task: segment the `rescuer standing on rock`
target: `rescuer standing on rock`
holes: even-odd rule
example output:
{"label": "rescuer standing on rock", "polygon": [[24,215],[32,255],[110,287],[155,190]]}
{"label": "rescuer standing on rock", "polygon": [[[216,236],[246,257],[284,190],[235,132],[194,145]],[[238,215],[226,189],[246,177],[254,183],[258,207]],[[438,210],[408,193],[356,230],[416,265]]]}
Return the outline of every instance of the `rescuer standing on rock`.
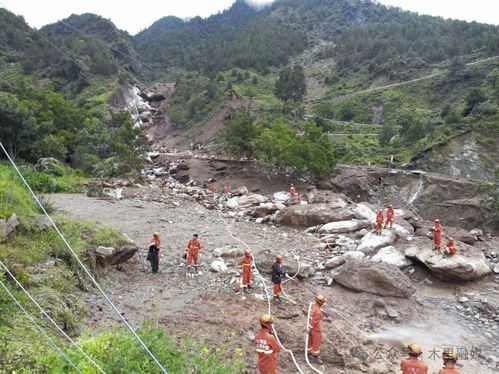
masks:
{"label": "rescuer standing on rock", "polygon": [[274,318],[270,315],[264,314],[259,318],[261,329],[255,337],[255,341],[256,351],[258,355],[258,365],[260,374],[278,374],[278,353],[280,352],[281,348],[272,333],[272,325],[274,322]]}
{"label": "rescuer standing on rock", "polygon": [[242,284],[243,292],[248,292],[248,291],[251,287],[252,271],[253,259],[251,255],[249,250],[245,250],[244,253],[244,257],[240,260],[239,265],[242,269]]}
{"label": "rescuer standing on rock", "polygon": [[159,235],[157,232],[153,232],[153,237],[150,242],[149,250],[147,258],[150,261],[153,273],[157,273],[159,268],[159,252],[162,247],[162,244],[160,240]]}
{"label": "rescuer standing on rock", "polygon": [[378,210],[376,217],[376,231],[378,235],[381,234],[383,226],[384,220],[384,218],[382,210]]}
{"label": "rescuer standing on rock", "polygon": [[441,249],[442,227],[440,222],[439,219],[435,219],[434,223],[434,227],[430,229],[433,233],[434,249],[435,250],[441,250]]}
{"label": "rescuer standing on rock", "polygon": [[453,238],[448,238],[448,241],[444,250],[444,253],[448,255],[455,255],[457,252],[457,248],[455,244],[455,242]]}
{"label": "rescuer standing on rock", "polygon": [[276,260],[272,266],[272,278],[271,278],[273,285],[274,283],[273,292],[274,300],[279,301],[281,301],[280,295],[282,292],[281,282],[281,278],[285,273],[282,262],[283,262],[283,256],[278,255],[280,256],[276,256]]}
{"label": "rescuer standing on rock", "polygon": [[295,199],[296,190],[293,184],[291,184],[289,195],[290,200],[294,201],[293,200]]}
{"label": "rescuer standing on rock", "polygon": [[196,273],[198,272],[199,264],[199,256],[201,249],[201,244],[198,239],[198,234],[194,234],[193,237],[188,243],[186,251],[187,257],[187,268],[188,272],[190,272],[192,267],[192,263],[194,262],[194,268]]}
{"label": "rescuer standing on rock", "polygon": [[389,226],[391,229],[393,226],[394,216],[395,214],[393,205],[389,205],[387,209],[386,216],[385,226],[383,227],[387,228]]}
{"label": "rescuer standing on rock", "polygon": [[401,361],[400,367],[401,367],[402,374],[428,374],[428,368],[426,364],[419,359],[422,354],[422,350],[417,344],[412,343],[407,346],[407,353],[409,354],[409,358]]}
{"label": "rescuer standing on rock", "polygon": [[326,298],[320,294],[315,297],[315,304],[313,304],[310,316],[310,320],[308,322],[308,351],[309,357],[315,360],[319,364],[323,364],[319,357],[322,338],[322,334],[321,321],[323,317],[328,315],[320,309],[326,303]]}
{"label": "rescuer standing on rock", "polygon": [[439,374],[461,374],[461,371],[454,367],[456,363],[458,358],[456,353],[452,352],[443,352],[443,357],[442,355],[444,366],[438,373]]}

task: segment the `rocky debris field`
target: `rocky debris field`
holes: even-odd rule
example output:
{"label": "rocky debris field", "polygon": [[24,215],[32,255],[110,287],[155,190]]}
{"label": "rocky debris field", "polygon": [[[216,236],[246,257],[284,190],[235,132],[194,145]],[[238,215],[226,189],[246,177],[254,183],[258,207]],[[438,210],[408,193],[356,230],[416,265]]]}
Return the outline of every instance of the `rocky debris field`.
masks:
{"label": "rocky debris field", "polygon": [[[456,239],[458,255],[447,257],[433,250],[429,229],[432,224],[407,207],[397,209],[393,229],[385,228],[379,236],[373,230],[376,206],[368,202],[356,202],[342,193],[310,188],[303,195],[303,202],[289,201],[287,192],[267,187],[232,185],[230,194],[213,193],[192,179],[183,184],[172,178],[170,172],[153,170],[151,179],[143,185],[115,182],[108,192],[116,198],[89,198],[84,196],[54,195],[54,201],[70,214],[114,226],[139,244],[139,254],[121,265],[111,266],[102,280],[111,297],[135,326],[151,319],[175,336],[193,335],[214,344],[227,342],[243,350],[250,373],[255,372],[255,353],[248,338],[258,328],[257,317],[268,308],[262,282],[256,277],[252,294],[235,292],[240,279],[237,263],[247,245],[252,250],[267,287],[271,286],[269,272],[275,255],[284,254],[286,270],[299,281],[284,283],[286,298],[282,303],[271,303],[278,321],[277,328],[283,344],[294,352],[303,371],[309,373],[303,356],[307,307],[315,293],[323,293],[329,300],[322,356],[324,363],[319,369],[326,373],[397,373],[402,347],[411,341],[423,346],[425,360],[435,373],[441,366],[440,353],[444,348],[455,348],[462,354],[463,373],[497,373],[499,361],[495,348],[499,342],[498,240],[489,232],[444,226],[444,238],[451,235]],[[118,323],[97,294],[88,294],[88,324],[100,330]],[[193,233],[198,233],[203,246],[201,275],[191,277],[187,275],[182,253]],[[160,258],[160,274],[153,275],[144,259],[148,241],[153,231],[158,231],[165,246]],[[280,360],[282,373],[297,372],[289,356],[283,351]]]}

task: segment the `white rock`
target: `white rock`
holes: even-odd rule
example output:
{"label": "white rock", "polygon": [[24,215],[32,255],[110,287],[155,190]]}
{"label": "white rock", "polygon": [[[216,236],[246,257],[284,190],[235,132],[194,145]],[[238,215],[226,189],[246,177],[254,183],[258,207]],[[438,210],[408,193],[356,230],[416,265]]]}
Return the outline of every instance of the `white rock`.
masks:
{"label": "white rock", "polygon": [[469,298],[465,297],[461,297],[457,300],[461,303],[465,303],[469,301]]}
{"label": "white rock", "polygon": [[213,255],[216,257],[237,257],[241,256],[242,258],[243,253],[240,249],[232,247],[218,247],[220,248],[215,248],[213,251]]}
{"label": "white rock", "polygon": [[277,201],[283,202],[288,200],[289,198],[289,193],[284,191],[280,191],[273,194],[273,198]]}
{"label": "white rock", "polygon": [[343,256],[346,260],[355,259],[359,260],[364,258],[365,256],[366,255],[362,252],[356,251],[349,251],[345,253],[344,252]]}
{"label": "white rock", "polygon": [[371,254],[380,248],[385,247],[393,243],[396,239],[396,235],[394,231],[385,229],[379,235],[375,232],[371,232],[364,236],[357,247],[357,251],[365,252],[363,253],[367,254]]}
{"label": "white rock", "polygon": [[244,195],[238,198],[237,201],[239,205],[239,206],[252,205],[256,205],[262,203],[266,203],[267,199],[265,196],[257,194],[252,194],[250,195]]}
{"label": "white rock", "polygon": [[372,261],[377,262],[381,262],[393,265],[399,267],[399,268],[407,266],[412,264],[412,261],[406,257],[403,251],[391,246],[380,248],[376,255],[371,258]]}
{"label": "white rock", "polygon": [[345,256],[337,256],[333,258],[328,260],[324,263],[324,267],[327,269],[333,269],[341,265],[346,262],[346,260]]}
{"label": "white rock", "polygon": [[404,239],[407,239],[411,237],[412,236],[410,232],[405,228],[402,226],[397,224],[393,224],[393,228],[390,229],[393,230],[394,230],[396,234],[400,237]]}
{"label": "white rock", "polygon": [[115,253],[115,249],[111,247],[109,247],[99,246],[96,250],[96,254],[104,257],[111,256]]}
{"label": "white rock", "polygon": [[228,199],[228,201],[226,203],[227,207],[234,209],[238,207],[239,206],[238,199],[237,197],[235,197]]}
{"label": "white rock", "polygon": [[213,261],[210,265],[210,270],[213,272],[225,272],[229,269],[222,258],[217,258],[217,259]]}
{"label": "white rock", "polygon": [[353,211],[355,215],[355,218],[361,220],[367,220],[371,222],[375,222],[376,220],[376,214],[370,207],[363,203],[358,203],[353,207]]}
{"label": "white rock", "polygon": [[261,218],[258,218],[254,221],[258,224],[259,224],[263,223],[264,219],[260,217]]}
{"label": "white rock", "polygon": [[361,220],[353,219],[353,220],[333,222],[325,223],[319,230],[319,232],[326,233],[345,233],[357,231],[363,228],[370,227],[372,222],[365,220]]}

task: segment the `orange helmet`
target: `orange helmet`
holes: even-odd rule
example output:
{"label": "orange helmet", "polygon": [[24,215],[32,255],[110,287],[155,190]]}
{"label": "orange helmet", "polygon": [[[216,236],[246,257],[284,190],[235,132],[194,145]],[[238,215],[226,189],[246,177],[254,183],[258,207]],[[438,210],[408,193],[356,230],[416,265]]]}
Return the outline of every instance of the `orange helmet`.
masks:
{"label": "orange helmet", "polygon": [[276,261],[281,262],[283,260],[283,256],[279,255],[277,256],[276,257]]}
{"label": "orange helmet", "polygon": [[158,232],[154,232],[153,235],[153,237],[159,237],[159,233]]}
{"label": "orange helmet", "polygon": [[416,355],[418,356],[422,354],[423,353],[421,349],[417,344],[413,343],[412,343],[407,346],[407,353],[410,355]]}
{"label": "orange helmet", "polygon": [[317,295],[315,298],[315,300],[318,304],[323,305],[325,302],[326,304],[327,299],[328,298],[326,298],[322,295]]}
{"label": "orange helmet", "polygon": [[268,314],[262,314],[259,320],[261,325],[268,328],[274,323],[274,317]]}
{"label": "orange helmet", "polygon": [[451,360],[455,362],[457,362],[458,358],[457,353],[456,353],[451,350],[449,351],[444,351],[442,355],[442,357],[444,361]]}

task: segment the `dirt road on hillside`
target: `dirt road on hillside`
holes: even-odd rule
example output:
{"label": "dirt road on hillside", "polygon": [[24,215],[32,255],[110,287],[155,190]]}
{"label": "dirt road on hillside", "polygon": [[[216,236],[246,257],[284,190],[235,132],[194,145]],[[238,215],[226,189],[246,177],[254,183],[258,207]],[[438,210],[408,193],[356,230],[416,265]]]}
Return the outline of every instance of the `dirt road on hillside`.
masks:
{"label": "dirt road on hillside", "polygon": [[[206,340],[211,347],[225,342],[243,350],[249,373],[256,373],[254,347],[244,336],[258,328],[257,317],[268,309],[261,283],[257,281],[253,295],[246,296],[234,293],[235,263],[239,258],[226,260],[230,272],[221,274],[208,271],[208,265],[214,259],[212,252],[214,248],[232,246],[245,249],[229,235],[218,212],[205,209],[197,203],[172,196],[170,201],[163,203],[152,201],[155,190],[145,186],[140,199],[108,200],[94,199],[79,195],[53,195],[53,200],[58,207],[74,217],[96,221],[119,229],[145,248],[153,231],[159,231],[165,247],[160,260],[160,274],[152,275],[148,267],[144,270],[137,256],[119,270],[111,269],[100,279],[105,290],[130,322],[137,327],[149,320],[164,328],[171,334],[178,337],[187,335]],[[398,373],[398,363],[401,357],[400,344],[415,341],[424,347],[426,360],[434,374],[441,366],[440,359],[429,357],[432,351],[452,347],[480,350],[480,354],[463,361],[463,373],[492,374],[498,372],[486,361],[494,354],[497,334],[488,336],[484,333],[494,330],[478,321],[469,320],[460,315],[456,295],[457,290],[491,300],[499,298],[499,285],[487,280],[460,285],[454,285],[440,282],[423,269],[417,268],[412,277],[419,291],[409,299],[383,297],[384,302],[397,313],[396,319],[379,313],[373,306],[380,297],[365,293],[355,293],[335,284],[331,287],[322,287],[308,281],[301,281],[303,286],[288,282],[283,287],[295,304],[288,301],[271,305],[278,321],[276,327],[284,345],[294,351],[304,373],[313,373],[307,366],[303,356],[305,341],[306,309],[315,292],[319,291],[327,297],[335,310],[324,324],[325,336],[322,353],[324,365],[321,369],[325,374],[348,373]],[[293,229],[256,224],[233,218],[224,218],[230,225],[230,230],[250,246],[257,262],[267,259],[277,253],[283,253],[287,262],[293,262],[293,255],[313,258],[313,238]],[[100,296],[86,293],[88,312],[87,325],[97,331],[115,326],[119,323]],[[187,278],[181,255],[193,233],[198,233],[204,248],[202,275],[195,278]],[[287,353],[280,355],[280,373],[289,374],[298,372]]]}

